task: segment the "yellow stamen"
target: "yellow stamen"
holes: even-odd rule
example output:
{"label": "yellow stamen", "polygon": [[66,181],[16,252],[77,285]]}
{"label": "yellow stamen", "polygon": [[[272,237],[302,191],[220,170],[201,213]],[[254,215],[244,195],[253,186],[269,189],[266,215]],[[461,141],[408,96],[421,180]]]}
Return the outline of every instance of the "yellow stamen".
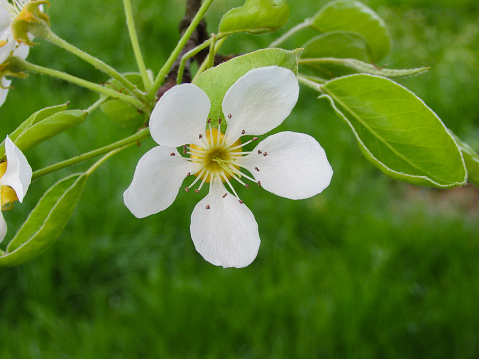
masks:
{"label": "yellow stamen", "polygon": [[209,146],[207,148],[203,148],[194,144],[189,145],[192,151],[191,158],[202,165],[202,169],[193,175],[198,176],[207,183],[211,183],[213,178],[218,177],[217,175],[224,174],[228,179],[233,177],[233,173],[232,168],[238,169],[239,167],[233,164],[234,154],[236,152],[241,152],[241,141],[239,140],[232,145],[228,147],[223,143],[224,135],[216,129],[211,129],[206,132],[205,140],[207,141]]}

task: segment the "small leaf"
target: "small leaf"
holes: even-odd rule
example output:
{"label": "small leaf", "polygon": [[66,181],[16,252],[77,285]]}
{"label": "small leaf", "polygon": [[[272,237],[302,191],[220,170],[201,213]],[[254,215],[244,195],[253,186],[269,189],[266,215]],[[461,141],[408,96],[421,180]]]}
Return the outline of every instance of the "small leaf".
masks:
{"label": "small leaf", "polygon": [[[123,127],[133,127],[138,128],[145,122],[146,118],[145,114],[140,112],[134,107],[120,100],[112,99],[100,105],[102,111],[109,119]],[[144,86],[141,74],[137,73],[124,73],[124,77],[141,90],[144,90]],[[124,91],[124,87],[117,79],[110,79],[103,85],[107,88],[120,92]],[[106,95],[100,95],[101,99]]]}
{"label": "small leaf", "polygon": [[460,149],[464,158],[464,159],[468,173],[468,181],[479,187],[479,155],[473,148],[463,141],[453,133],[449,129],[449,131],[454,138]]}
{"label": "small leaf", "polygon": [[372,61],[372,55],[367,42],[363,36],[355,32],[341,31],[334,31],[322,34],[313,38],[303,45],[304,50],[301,54],[301,58],[320,58],[324,57],[345,58],[353,58],[368,62]]}
{"label": "small leaf", "polygon": [[222,17],[219,28],[220,34],[231,34],[243,32],[258,34],[276,31],[280,29],[285,25],[289,18],[290,10],[288,4],[283,0],[246,0],[245,4],[241,7],[231,9]]}
{"label": "small leaf", "polygon": [[311,20],[311,27],[322,33],[334,31],[344,31],[357,33],[362,36],[369,45],[373,56],[372,60],[376,62],[384,58],[390,52],[390,40],[387,28],[383,20],[371,9],[365,5],[357,1],[336,1],[328,4],[319,11]]}
{"label": "small leaf", "polygon": [[15,236],[9,244],[5,253],[0,258],[0,266],[11,266],[20,264],[33,259],[45,251],[59,236],[69,221],[77,204],[83,190],[87,176],[84,174],[76,174],[61,180],[54,185],[45,193]]}
{"label": "small leaf", "polygon": [[464,185],[467,177],[464,161],[458,146],[436,114],[429,108],[413,93],[388,79],[370,75],[360,74],[334,79],[322,87],[337,114],[349,124],[359,143],[359,147],[365,156],[383,172],[393,178],[415,184],[446,188]]}
{"label": "small leaf", "polygon": [[41,121],[34,123],[19,134],[15,141],[14,140],[15,145],[23,151],[26,151],[51,138],[71,128],[76,126],[84,121],[88,113],[86,110],[66,110],[54,114],[41,120]]}
{"label": "small leaf", "polygon": [[289,69],[297,75],[297,59],[299,50],[290,51],[274,48],[276,49],[266,49],[260,50],[241,56],[236,57],[228,61],[210,69],[199,75],[194,84],[201,88],[208,96],[211,102],[210,118],[212,119],[212,125],[216,125],[218,118],[224,119],[222,108],[222,101],[228,89],[241,77],[254,68],[266,67],[275,65]]}
{"label": "small leaf", "polygon": [[349,69],[350,72],[357,73],[365,73],[390,78],[402,78],[417,75],[425,72],[429,70],[429,67],[425,67],[412,69],[395,69],[379,68],[373,65],[354,59],[342,58],[323,57],[321,58],[304,58],[299,60],[299,64],[306,67],[316,75],[330,78],[333,77],[343,76],[349,73],[344,69]]}
{"label": "small leaf", "polygon": [[[38,111],[34,113],[28,118],[13,132],[8,136],[13,142],[27,129],[33,125],[59,112],[66,110],[69,104],[68,103],[63,104],[45,108]],[[2,158],[5,154],[4,150],[3,141],[0,147],[0,158]]]}

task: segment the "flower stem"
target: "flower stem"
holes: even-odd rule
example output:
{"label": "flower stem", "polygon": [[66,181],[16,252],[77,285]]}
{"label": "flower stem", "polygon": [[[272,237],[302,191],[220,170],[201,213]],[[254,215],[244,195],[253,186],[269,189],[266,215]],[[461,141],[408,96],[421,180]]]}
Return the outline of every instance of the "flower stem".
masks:
{"label": "flower stem", "polygon": [[206,12],[214,0],[206,0],[202,5],[178,43],[177,45],[164,65],[160,70],[151,87],[147,95],[147,100],[152,101],[155,96],[157,91],[163,82],[166,75],[168,74],[176,59],[179,55],[181,51],[185,46],[187,42],[204,16]]}
{"label": "flower stem", "polygon": [[70,44],[61,38],[51,31],[48,31],[46,35],[42,38],[70,52],[78,57],[94,66],[96,68],[104,72],[113,78],[119,81],[124,87],[138,98],[142,100],[146,100],[145,95],[140,91],[129,81],[122,75],[112,67],[108,65],[102,61],[91,55],[81,50]]}
{"label": "flower stem", "polygon": [[111,151],[94,163],[94,165],[87,170],[86,175],[89,176],[97,169],[106,161],[124,149],[132,145],[134,143],[130,143],[130,144],[124,146]]}
{"label": "flower stem", "polygon": [[[209,64],[209,59],[211,54],[211,50],[210,49],[210,53],[207,59],[205,59],[199,68],[192,81],[193,82],[195,81],[200,74],[206,70]],[[222,45],[226,39],[227,34],[226,36],[218,40],[218,38],[215,39],[217,40],[214,49],[214,54],[213,56],[217,53]]]}
{"label": "flower stem", "polygon": [[178,69],[177,84],[181,84],[182,83],[183,75],[187,60],[194,56],[201,51],[210,45],[212,41],[212,39],[208,39],[208,40],[204,42],[190,51],[185,54],[182,58]]}
{"label": "flower stem", "polygon": [[92,82],[79,78],[63,72],[44,67],[27,62],[22,60],[21,63],[24,70],[27,71],[47,75],[58,78],[88,89],[125,102],[143,111],[147,111],[143,103],[129,95],[126,95],[107,88]]}
{"label": "flower stem", "polygon": [[297,77],[299,82],[319,92],[323,93],[322,86],[322,84],[316,82],[311,80],[307,77],[300,74],[299,73]]}
{"label": "flower stem", "polygon": [[311,19],[305,19],[303,22],[297,25],[292,28],[287,32],[277,39],[270,44],[269,47],[276,47],[280,44],[287,40],[287,39],[295,34],[304,28],[309,27],[311,24]]}
{"label": "flower stem", "polygon": [[136,33],[131,2],[130,0],[124,0],[124,6],[127,23],[130,38],[135,56],[138,67],[142,78],[145,90],[149,88],[151,84],[146,69],[139,43],[137,33]]}
{"label": "flower stem", "polygon": [[140,131],[133,135],[111,144],[100,148],[52,165],[39,170],[35,171],[32,176],[32,180],[36,179],[43,176],[59,170],[104,154],[133,144],[139,141],[146,139],[150,134],[149,127]]}

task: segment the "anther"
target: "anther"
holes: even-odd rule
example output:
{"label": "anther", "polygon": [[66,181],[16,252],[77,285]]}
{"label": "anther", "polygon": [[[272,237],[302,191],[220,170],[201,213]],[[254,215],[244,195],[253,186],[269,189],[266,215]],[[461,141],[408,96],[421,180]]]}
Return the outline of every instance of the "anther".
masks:
{"label": "anther", "polygon": [[239,202],[241,204],[245,203],[244,202],[244,201],[240,199]]}
{"label": "anther", "polygon": [[200,139],[204,136],[202,134],[199,134],[199,139]]}
{"label": "anther", "polygon": [[189,192],[189,187],[186,187],[185,190],[187,192]]}
{"label": "anther", "polygon": [[175,156],[175,153],[171,153],[170,156]]}
{"label": "anther", "polygon": [[226,193],[221,197],[224,198],[227,196],[227,193]]}
{"label": "anther", "polygon": [[210,209],[210,205],[206,205],[206,207],[205,207],[207,210]]}
{"label": "anther", "polygon": [[245,184],[245,186],[248,190],[250,188],[248,184]]}
{"label": "anther", "polygon": [[187,150],[185,148],[183,151],[183,154],[186,154],[187,152]]}
{"label": "anther", "polygon": [[220,117],[218,120],[218,124],[221,124],[222,120]]}
{"label": "anther", "polygon": [[258,150],[258,154],[262,154],[262,151],[260,150]]}
{"label": "anther", "polygon": [[255,170],[259,172],[260,171],[258,167],[255,167]]}
{"label": "anther", "polygon": [[244,135],[245,134],[245,130],[243,129],[241,133],[242,134]]}
{"label": "anther", "polygon": [[197,189],[195,189],[195,193],[199,193],[199,190]]}
{"label": "anther", "polygon": [[259,138],[257,137],[253,137],[252,140],[255,141]]}
{"label": "anther", "polygon": [[228,114],[228,119],[231,119],[232,117],[232,115],[230,114]]}
{"label": "anther", "polygon": [[263,156],[267,156],[269,154],[266,152],[264,152]]}
{"label": "anther", "polygon": [[188,171],[187,176],[190,176],[192,174],[189,172]]}
{"label": "anther", "polygon": [[208,119],[207,122],[209,125],[211,123],[211,119]]}
{"label": "anther", "polygon": [[262,187],[261,186],[261,181],[258,181],[258,186]]}

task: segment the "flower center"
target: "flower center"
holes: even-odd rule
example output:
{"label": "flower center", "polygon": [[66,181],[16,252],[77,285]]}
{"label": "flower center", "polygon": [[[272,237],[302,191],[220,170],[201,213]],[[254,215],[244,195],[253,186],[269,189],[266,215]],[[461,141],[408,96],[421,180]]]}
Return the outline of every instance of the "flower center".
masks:
{"label": "flower center", "polygon": [[213,178],[221,178],[223,182],[225,181],[224,177],[230,179],[233,175],[235,169],[236,171],[239,167],[234,164],[235,154],[241,152],[241,141],[239,140],[232,145],[227,147],[224,142],[224,135],[218,129],[211,129],[206,132],[205,148],[192,144],[190,145],[191,153],[191,158],[196,162],[201,163],[201,170],[194,174],[196,176],[208,183],[212,182]]}
{"label": "flower center", "polygon": [[[3,185],[0,185],[0,198],[1,210],[4,211],[9,210],[13,208],[13,202],[18,200],[16,193],[11,187]],[[7,167],[7,162],[4,162],[0,163],[0,179],[5,174]]]}

